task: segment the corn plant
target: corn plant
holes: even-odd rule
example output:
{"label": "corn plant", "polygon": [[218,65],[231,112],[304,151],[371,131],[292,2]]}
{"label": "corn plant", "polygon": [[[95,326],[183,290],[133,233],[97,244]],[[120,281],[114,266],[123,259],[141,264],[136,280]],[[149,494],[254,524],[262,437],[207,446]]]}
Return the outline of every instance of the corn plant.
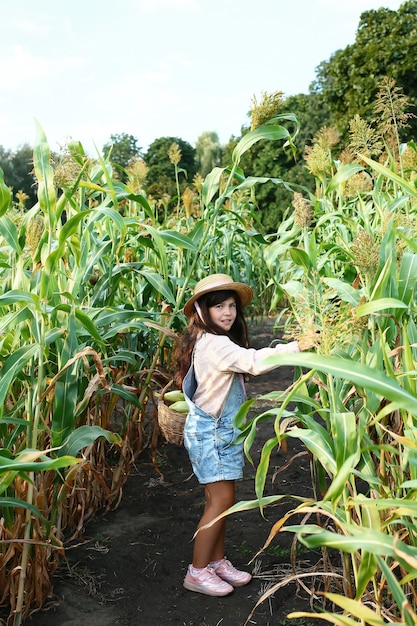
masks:
{"label": "corn plant", "polygon": [[[278,355],[269,359],[270,363],[297,366],[294,384],[291,389],[272,392],[267,399],[276,401],[276,407],[247,421],[247,413],[254,400],[246,404],[236,418],[237,425],[242,429],[246,454],[249,460],[257,422],[273,418],[276,434],[264,444],[255,480],[258,503],[263,507],[263,492],[271,452],[291,437],[302,441],[312,458],[313,499],[305,498],[285,516],[274,523],[264,548],[282,532],[292,532],[307,548],[322,548],[324,566],[322,588],[326,603],[319,614],[307,614],[337,624],[415,624],[417,619],[417,598],[414,586],[417,574],[416,512],[416,438],[417,434],[415,293],[417,260],[415,243],[415,217],[417,193],[413,182],[386,166],[361,155],[362,164],[342,165],[316,191],[316,196],[298,204],[283,223],[276,239],[266,251],[268,266],[272,272],[279,258],[280,272],[274,281],[277,301],[285,295],[290,317],[284,331],[288,336],[300,337],[307,333],[316,338],[315,354]],[[349,180],[366,167],[369,175],[375,180],[374,189],[344,204],[343,189]],[[330,556],[335,550],[341,555],[337,568]],[[286,582],[280,581],[265,594],[264,599]],[[291,523],[292,518],[302,515],[303,523]]]}
{"label": "corn plant", "polygon": [[239,167],[240,158],[257,140],[292,140],[292,134],[278,122],[287,121],[297,126],[294,116],[281,116],[245,136],[235,150],[230,168],[216,168],[197,184],[191,212],[189,193],[178,199],[175,222],[158,223],[158,209],[138,186],[136,177],[128,174],[126,184],[115,179],[111,162],[99,156],[94,162],[77,142],[71,143],[59,162],[53,163],[44,133],[38,125],[33,164],[38,185],[38,203],[23,215],[10,208],[10,193],[0,178],[1,261],[0,278],[0,374],[1,502],[3,517],[0,538],[1,606],[10,605],[10,621],[17,626],[31,610],[39,608],[50,590],[52,575],[62,551],[66,532],[75,536],[99,508],[117,506],[132,460],[149,446],[155,456],[158,434],[154,394],[169,376],[171,347],[185,321],[181,309],[194,283],[209,271],[227,271],[236,279],[268,288],[261,250],[267,243],[255,228],[254,188],[265,179],[247,179]]}

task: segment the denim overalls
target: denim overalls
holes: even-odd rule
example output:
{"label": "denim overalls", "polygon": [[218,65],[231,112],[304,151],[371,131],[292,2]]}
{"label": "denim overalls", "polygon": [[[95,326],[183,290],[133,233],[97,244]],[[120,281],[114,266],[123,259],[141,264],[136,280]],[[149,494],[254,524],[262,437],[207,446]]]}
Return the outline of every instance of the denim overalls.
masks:
{"label": "denim overalls", "polygon": [[194,404],[192,400],[197,386],[194,369],[193,358],[192,363],[183,382],[183,390],[189,410],[184,429],[184,445],[188,452],[193,469],[199,483],[204,484],[225,480],[236,480],[242,478],[244,461],[243,454],[243,444],[232,444],[240,431],[233,426],[233,420],[239,408],[246,398],[243,382],[239,374],[234,374],[233,381],[220,417],[216,418],[208,414]]}

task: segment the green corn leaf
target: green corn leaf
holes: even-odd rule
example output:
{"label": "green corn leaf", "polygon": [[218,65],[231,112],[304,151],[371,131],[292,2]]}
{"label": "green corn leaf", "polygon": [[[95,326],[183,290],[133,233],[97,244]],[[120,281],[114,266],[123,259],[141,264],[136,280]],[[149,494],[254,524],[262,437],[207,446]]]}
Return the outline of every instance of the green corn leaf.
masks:
{"label": "green corn leaf", "polygon": [[119,350],[117,353],[109,357],[103,359],[103,364],[122,363],[127,363],[131,365],[136,366],[138,361],[137,360],[139,354],[125,350]]}
{"label": "green corn leaf", "polygon": [[329,277],[324,277],[322,281],[330,287],[330,288],[334,289],[340,299],[349,303],[353,306],[357,306],[361,296],[361,292],[353,287],[349,284],[345,282],[335,278]]}
{"label": "green corn leaf", "polygon": [[48,219],[49,224],[51,228],[55,228],[56,222],[56,217],[54,213],[56,202],[56,193],[54,185],[53,172],[50,162],[50,150],[43,130],[37,121],[35,121],[36,129],[36,135],[33,153],[34,168],[36,177],[38,181],[38,196],[40,208]]}
{"label": "green corn leaf", "polygon": [[37,507],[30,503],[26,501],[19,499],[11,497],[0,497],[0,509],[13,508],[23,508],[29,510],[33,516],[37,517],[44,525],[48,534],[50,530],[51,524],[42,514]]}
{"label": "green corn leaf", "polygon": [[44,337],[44,341],[45,345],[50,345],[54,343],[60,338],[64,336],[66,332],[64,328],[53,328],[51,329],[46,331]]}
{"label": "green corn leaf", "polygon": [[66,438],[74,429],[76,425],[75,409],[77,404],[79,389],[79,379],[81,360],[77,359],[70,365],[70,359],[77,354],[79,345],[78,340],[78,335],[79,329],[73,312],[72,311],[67,320],[67,335],[60,351],[59,358],[61,366],[60,376],[55,385],[53,400],[53,413],[51,429],[51,438],[53,447],[57,447],[61,445]]}
{"label": "green corn leaf", "polygon": [[169,275],[167,250],[166,250],[164,241],[160,235],[157,229],[149,225],[144,225],[144,226],[151,236],[152,242],[152,246],[155,251],[158,255],[159,259],[158,267],[160,272],[164,277]]}
{"label": "green corn leaf", "polygon": [[[75,416],[75,411],[78,395],[77,375],[69,369],[64,372],[62,379],[57,381],[55,385],[53,402],[54,404],[54,415],[51,428],[51,438],[53,447],[57,447],[61,445],[63,441],[74,428]],[[78,369],[74,366],[70,369]]]}
{"label": "green corn leaf", "polygon": [[257,419],[253,419],[250,429],[245,438],[244,443],[244,453],[246,457],[253,467],[254,463],[250,454],[250,450],[255,440],[257,433]]}
{"label": "green corn leaf", "polygon": [[74,308],[67,304],[61,304],[54,308],[54,311],[63,311],[69,314],[72,313],[80,324],[95,341],[100,345],[104,343],[103,339],[98,330],[96,326],[89,315],[84,312],[78,308]]}
{"label": "green corn leaf", "polygon": [[371,301],[357,307],[356,312],[358,316],[363,316],[370,315],[376,312],[383,311],[389,309],[403,309],[408,308],[406,304],[400,300],[393,298],[385,297],[387,298],[382,298]]}
{"label": "green corn leaf", "polygon": [[355,174],[361,171],[363,171],[364,167],[358,164],[347,164],[339,167],[335,175],[330,180],[325,193],[327,194],[332,191],[337,190],[339,186],[350,178]]}
{"label": "green corn leaf", "polygon": [[305,367],[325,372],[339,378],[346,379],[396,403],[398,407],[410,412],[417,417],[417,397],[407,392],[393,379],[386,376],[383,372],[353,360],[337,357],[320,355],[305,352],[293,354],[279,354],[268,357],[263,361],[265,365],[288,365]]}
{"label": "green corn leaf", "polygon": [[33,318],[33,314],[29,308],[25,306],[2,316],[0,319],[0,334],[1,336],[7,333],[9,329],[13,330],[21,324]]}
{"label": "green corn leaf", "polygon": [[10,290],[0,295],[0,307],[5,306],[13,305],[17,303],[21,303],[23,302],[31,305],[35,305],[38,309],[39,302],[39,298],[34,294],[19,290]]}
{"label": "green corn leaf", "polygon": [[407,598],[400,584],[398,579],[384,559],[378,556],[377,561],[379,567],[386,580],[389,589],[395,599],[395,603],[400,612],[404,609],[405,622],[407,626],[414,626],[417,622],[417,615],[410,612],[411,607]]}
{"label": "green corn leaf", "polygon": [[143,408],[139,402],[136,394],[132,392],[117,384],[113,384],[111,387],[111,392],[117,394],[121,398],[132,405],[137,407],[139,409]]}
{"label": "green corn leaf", "polygon": [[[42,471],[51,471],[64,468],[79,463],[80,459],[63,455],[59,458],[50,459],[43,455],[39,461],[25,461],[18,458],[5,461],[0,456],[0,494],[4,493],[11,484],[15,480],[16,476],[20,476],[24,480],[29,481],[28,473]],[[39,457],[43,453],[39,453]],[[29,450],[27,448],[25,452]]]}
{"label": "green corn leaf", "polygon": [[143,312],[132,310],[125,310],[121,308],[114,308],[108,307],[98,311],[96,316],[94,313],[94,322],[97,329],[102,328],[118,322],[126,326],[133,322],[145,320],[145,317]]}
{"label": "green corn leaf", "polygon": [[237,429],[242,430],[244,428],[248,413],[252,405],[256,402],[256,398],[250,398],[241,405],[238,410],[233,420],[233,424]]}
{"label": "green corn leaf", "polygon": [[324,497],[324,502],[331,502],[333,507],[336,506],[339,499],[345,490],[353,470],[360,458],[360,451],[347,458],[342,465],[338,468],[330,485]]}
{"label": "green corn leaf", "polygon": [[296,297],[305,292],[305,287],[301,281],[292,280],[280,285],[281,289],[292,298],[298,298]]}
{"label": "green corn leaf", "polygon": [[119,246],[126,235],[127,229],[126,223],[123,217],[118,211],[111,207],[104,205],[100,205],[90,212],[89,222],[93,223],[98,220],[101,220],[105,218],[109,218],[116,225],[118,232],[120,236],[117,236],[117,242]]}
{"label": "green corn leaf", "polygon": [[[369,507],[372,513],[372,508],[378,510],[389,511],[391,508],[398,518],[401,516],[407,516],[417,518],[417,502],[413,497],[407,498],[387,498],[389,497],[365,500],[363,496],[358,496],[351,499],[352,503],[364,509]],[[369,525],[369,516],[363,518]],[[372,526],[373,528],[377,527],[375,521]],[[369,480],[369,477],[365,477],[365,480]]]}
{"label": "green corn leaf", "polygon": [[409,305],[412,299],[416,289],[417,275],[417,254],[405,251],[402,257],[398,281],[399,298],[406,304]]}
{"label": "green corn leaf", "polygon": [[148,281],[156,291],[164,297],[168,303],[175,304],[175,298],[172,292],[169,288],[166,282],[160,275],[154,272],[150,271],[139,271],[138,273],[142,275],[144,279]]}
{"label": "green corn leaf", "polygon": [[411,562],[416,562],[417,556],[417,549],[413,546],[408,545],[394,536],[388,535],[373,529],[366,529],[347,524],[344,524],[344,532],[353,534],[340,534],[325,530],[319,526],[311,525],[286,526],[285,530],[295,532],[301,542],[309,548],[314,549],[326,547],[333,549],[340,550],[349,554],[353,554],[363,550],[381,556],[397,559],[402,552],[401,560],[405,562],[408,558]]}
{"label": "green corn leaf", "polygon": [[72,457],[78,454],[82,450],[93,443],[98,437],[104,437],[109,443],[116,444],[122,443],[119,434],[113,433],[98,426],[91,426],[85,425],[79,427],[70,434],[58,452],[58,458],[64,458],[68,456]]}
{"label": "green corn leaf", "polygon": [[201,219],[196,221],[191,231],[188,235],[189,239],[191,239],[196,247],[199,245],[204,235],[205,231],[205,220]]}
{"label": "green corn leaf", "polygon": [[361,598],[367,587],[370,582],[375,575],[378,569],[378,565],[377,560],[374,554],[366,551],[362,551],[359,568],[356,579],[356,599]]}
{"label": "green corn leaf", "polygon": [[258,497],[259,502],[261,507],[261,502],[264,490],[266,478],[267,477],[270,458],[272,451],[277,447],[278,443],[277,437],[273,437],[266,441],[263,446],[260,460],[257,468],[255,480],[255,492]]}
{"label": "green corn leaf", "polygon": [[76,214],[69,219],[65,223],[60,230],[59,235],[59,245],[63,246],[68,239],[74,235],[79,235],[79,230],[80,224],[84,221],[87,216],[91,215],[92,210],[85,210]]}
{"label": "green corn leaf", "polygon": [[333,412],[330,414],[331,420],[331,427],[333,438],[335,454],[338,469],[340,469],[347,459],[357,455],[360,449],[358,438],[358,430],[356,422],[356,415],[352,412]]}
{"label": "green corn leaf", "polygon": [[19,348],[11,355],[5,361],[0,371],[0,422],[3,412],[4,404],[11,384],[37,352],[38,348],[37,344],[28,344]]}
{"label": "green corn leaf", "polygon": [[260,508],[262,510],[266,507],[275,504],[287,496],[281,495],[275,495],[273,496],[267,496],[263,497],[259,500],[252,500],[242,501],[238,502],[225,511],[214,519],[208,524],[202,528],[207,528],[211,526],[221,519],[229,515],[246,511],[255,510]]}
{"label": "green corn leaf", "polygon": [[247,176],[240,184],[235,187],[229,189],[226,195],[231,196],[238,190],[251,189],[258,185],[267,183],[269,182],[275,185],[282,185],[286,189],[291,192],[293,192],[293,190],[289,184],[281,178],[265,177],[261,177]]}
{"label": "green corn leaf", "polygon": [[9,187],[5,184],[4,179],[4,172],[0,166],[0,217],[4,215],[8,209],[10,205],[11,199],[11,193]]}
{"label": "green corn leaf", "polygon": [[329,471],[332,476],[335,475],[337,468],[332,442],[329,436],[324,429],[313,430],[305,428],[292,428],[288,435],[290,437],[300,439],[321,464]]}
{"label": "green corn leaf", "polygon": [[173,230],[161,230],[157,232],[163,240],[177,248],[184,248],[192,251],[197,252],[195,244],[188,236]]}
{"label": "green corn leaf", "polygon": [[304,268],[307,272],[311,267],[311,262],[308,254],[304,251],[298,248],[290,248],[289,252],[292,260],[295,264],[300,266]]}
{"label": "green corn leaf", "polygon": [[[0,474],[2,475],[7,472],[13,472],[17,473],[26,472],[32,472],[56,469],[67,467],[79,463],[80,459],[75,458],[74,456],[62,455],[58,458],[48,458],[44,452],[33,450],[27,448],[15,458],[9,459],[0,456]],[[24,460],[30,456],[36,457],[41,460]]]}
{"label": "green corn leaf", "polygon": [[22,255],[22,248],[19,242],[19,237],[17,229],[15,225],[11,219],[6,215],[2,215],[0,218],[0,231],[2,236],[14,252],[18,255]]}
{"label": "green corn leaf", "polygon": [[252,147],[256,143],[261,140],[271,140],[290,139],[290,132],[284,127],[279,125],[263,125],[244,135],[235,147],[232,154],[232,162],[237,165],[244,153]]}
{"label": "green corn leaf", "polygon": [[294,611],[286,616],[290,619],[299,620],[303,620],[306,618],[314,619],[318,619],[326,621],[337,626],[358,626],[358,622],[348,616],[337,613],[338,614],[333,614],[326,612],[322,612],[318,615],[317,613],[312,613],[301,611]]}
{"label": "green corn leaf", "polygon": [[357,600],[356,600],[334,593],[327,592],[323,594],[328,600],[341,608],[361,621],[362,624],[366,624],[370,626],[386,626],[386,622],[382,619],[370,608]]}
{"label": "green corn leaf", "polygon": [[150,206],[148,201],[147,200],[143,195],[139,194],[133,194],[129,193],[126,197],[131,200],[140,204],[144,210],[148,218],[149,218],[153,221],[155,220],[155,216],[151,206]]}
{"label": "green corn leaf", "polygon": [[259,500],[240,501],[228,509],[229,513],[233,513],[257,509],[260,504],[264,507],[274,504],[286,497],[283,495],[275,495],[271,496],[267,496],[263,497]]}
{"label": "green corn leaf", "polygon": [[219,189],[220,180],[222,175],[224,171],[224,168],[215,167],[206,177],[203,184],[201,195],[202,199],[202,203],[204,207],[208,207],[213,198],[217,193]]}
{"label": "green corn leaf", "polygon": [[404,179],[390,169],[381,164],[370,159],[362,154],[358,154],[361,160],[365,161],[370,167],[380,174],[381,174],[386,178],[394,182],[407,193],[413,197],[417,198],[417,189],[414,184]]}

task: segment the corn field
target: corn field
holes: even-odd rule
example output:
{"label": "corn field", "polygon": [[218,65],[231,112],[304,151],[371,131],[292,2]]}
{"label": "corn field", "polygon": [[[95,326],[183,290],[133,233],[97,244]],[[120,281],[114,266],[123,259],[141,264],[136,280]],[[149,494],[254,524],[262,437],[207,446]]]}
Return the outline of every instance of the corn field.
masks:
{"label": "corn field", "polygon": [[[257,399],[248,400],[236,416],[249,463],[258,422],[273,421],[276,435],[265,443],[256,473],[253,501],[238,503],[227,513],[267,506],[282,496],[263,496],[270,454],[290,437],[301,440],[309,454],[314,498],[294,499],[294,509],[273,524],[264,549],[283,532],[293,533],[294,541],[322,551],[322,571],[299,577],[299,583],[314,596],[319,612],[288,617],[317,617],[335,624],[417,624],[417,499],[417,338],[415,293],[417,273],[417,147],[412,141],[400,145],[396,124],[380,129],[380,151],[352,139],[350,158],[335,158],[328,132],[320,133],[307,157],[307,165],[316,178],[316,189],[294,189],[294,201],[275,234],[262,235],[256,221],[256,186],[272,179],[247,177],[239,165],[242,155],[258,141],[292,142],[299,128],[295,116],[280,115],[247,133],[236,146],[230,167],[214,169],[204,180],[196,179],[178,198],[177,210],[160,224],[157,200],[148,199],[137,178],[127,169],[127,183],[117,180],[110,160],[88,158],[79,142],[71,143],[61,163],[52,163],[46,137],[39,125],[33,156],[39,202],[25,212],[11,206],[9,190],[0,175],[0,508],[0,606],[9,611],[8,625],[19,626],[32,611],[40,609],[49,592],[68,537],[76,537],[98,510],[117,508],[132,463],[147,448],[156,456],[159,435],[155,396],[171,377],[171,351],[185,323],[181,309],[195,283],[209,272],[224,272],[253,286],[257,297],[250,312],[256,316],[273,309],[286,337],[313,336],[316,348],[311,352],[276,356],[273,363],[296,366],[293,386],[267,395],[274,407],[249,418]],[[275,593],[272,586],[260,601]]]}
{"label": "corn field", "polygon": [[[100,509],[116,508],[132,463],[147,447],[156,456],[158,434],[155,394],[170,380],[170,357],[177,334],[184,326],[182,307],[194,284],[209,271],[223,271],[257,286],[259,311],[268,297],[268,278],[266,268],[261,273],[264,239],[255,228],[255,212],[250,193],[257,181],[246,179],[238,166],[242,154],[259,139],[293,141],[290,132],[278,122],[252,132],[237,145],[230,169],[217,168],[182,195],[175,215],[161,226],[157,219],[158,202],[149,202],[133,172],[125,184],[116,180],[111,163],[100,156],[93,162],[78,143],[71,143],[61,161],[53,164],[45,134],[39,125],[33,157],[38,189],[38,204],[24,212],[10,206],[10,192],[1,176],[0,327],[0,432],[1,442],[0,465],[0,606],[9,609],[9,624],[19,625],[31,612],[41,607],[50,590],[52,577],[64,550],[65,537],[77,537],[86,522]],[[282,119],[298,129],[293,115]]]}
{"label": "corn field", "polygon": [[[285,298],[290,314],[283,331],[290,337],[309,332],[316,342],[314,353],[301,353],[291,357],[280,355],[269,359],[271,363],[296,366],[296,376],[290,389],[277,390],[267,396],[275,406],[252,419],[246,419],[253,400],[248,401],[235,420],[241,428],[249,461],[257,423],[263,420],[273,420],[275,436],[264,444],[255,479],[256,500],[236,507],[240,510],[270,504],[274,497],[262,498],[271,452],[291,437],[303,442],[310,458],[314,498],[294,498],[294,509],[273,524],[264,549],[282,532],[294,533],[294,542],[321,551],[321,566],[313,572],[297,574],[296,565],[288,583],[298,579],[298,584],[309,592],[317,613],[291,613],[288,618],[318,618],[340,626],[398,624],[409,626],[417,623],[417,389],[416,385],[417,357],[416,294],[417,264],[417,144],[400,144],[394,122],[379,137],[383,146],[376,161],[363,142],[358,142],[355,158],[345,162],[332,156],[329,134],[319,135],[307,160],[311,168],[320,163],[315,172],[317,183],[314,193],[295,193],[293,205],[272,243],[264,249],[264,257],[274,279],[277,301]],[[261,602],[286,583],[285,579],[268,589]],[[394,107],[387,113],[394,119]]]}

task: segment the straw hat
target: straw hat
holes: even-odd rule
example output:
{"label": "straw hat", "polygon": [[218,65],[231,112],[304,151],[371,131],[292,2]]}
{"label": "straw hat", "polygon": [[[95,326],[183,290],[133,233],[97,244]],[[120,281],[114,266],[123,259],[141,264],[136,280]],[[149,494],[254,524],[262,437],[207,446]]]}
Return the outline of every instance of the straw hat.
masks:
{"label": "straw hat", "polygon": [[194,294],[186,303],[184,307],[184,312],[187,317],[191,317],[193,310],[193,306],[195,301],[208,292],[227,290],[236,291],[239,295],[242,306],[243,307],[250,303],[253,297],[253,291],[251,287],[243,283],[233,281],[231,277],[225,274],[213,274],[204,278],[197,283],[194,289]]}

